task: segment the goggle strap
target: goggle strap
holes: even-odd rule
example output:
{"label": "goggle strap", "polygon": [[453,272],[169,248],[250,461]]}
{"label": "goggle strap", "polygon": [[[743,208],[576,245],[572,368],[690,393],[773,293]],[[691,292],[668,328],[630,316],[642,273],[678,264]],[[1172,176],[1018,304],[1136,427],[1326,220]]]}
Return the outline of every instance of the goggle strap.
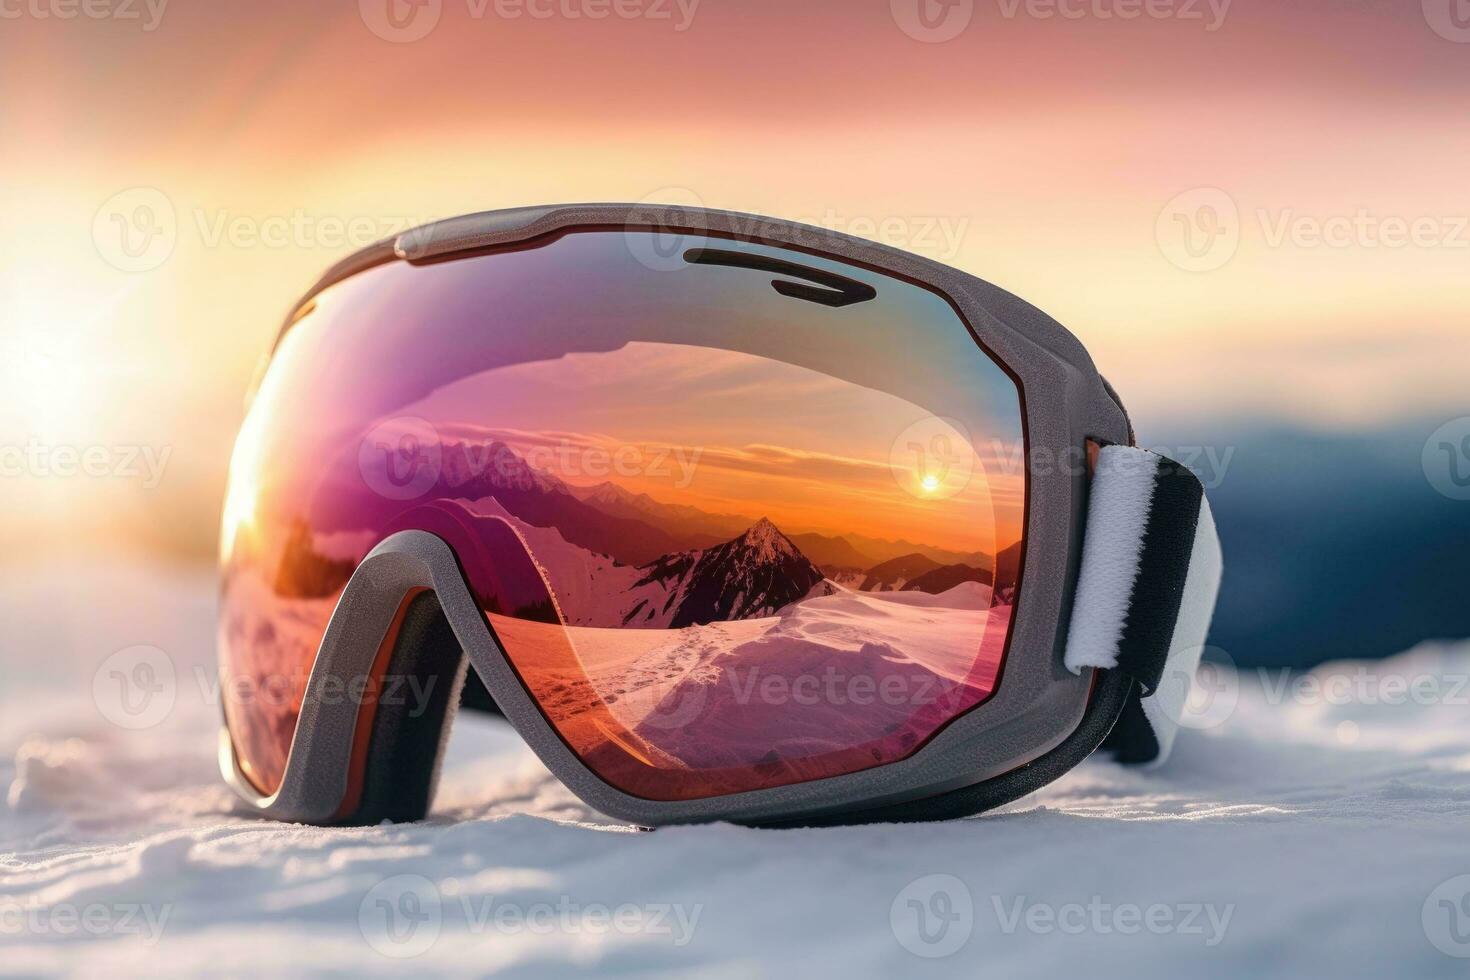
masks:
{"label": "goggle strap", "polygon": [[1121,762],[1161,764],[1168,756],[1184,714],[1211,621],[1222,573],[1222,555],[1212,514],[1200,480],[1184,466],[1147,450],[1115,445],[1100,449],[1091,485],[1082,560],[1065,655],[1066,666],[1076,674],[1086,667],[1121,670],[1136,681],[1135,691],[1104,747],[1113,750]]}

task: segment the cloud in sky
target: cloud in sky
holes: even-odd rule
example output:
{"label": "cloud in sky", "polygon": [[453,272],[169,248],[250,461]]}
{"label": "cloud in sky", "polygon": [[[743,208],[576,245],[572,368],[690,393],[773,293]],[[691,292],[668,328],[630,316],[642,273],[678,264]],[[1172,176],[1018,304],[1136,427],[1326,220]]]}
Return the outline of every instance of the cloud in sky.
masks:
{"label": "cloud in sky", "polygon": [[[1043,17],[1027,2],[977,2],[973,24],[950,42],[928,45],[903,34],[885,3],[702,0],[687,31],[647,19],[498,18],[481,5],[445,0],[442,24],[420,43],[393,45],[371,34],[354,2],[326,5],[264,0],[250,4],[170,3],[156,31],[124,20],[6,19],[0,81],[5,117],[1,142],[0,331],[12,366],[35,350],[66,352],[65,376],[85,379],[83,399],[0,413],[0,443],[22,443],[41,422],[68,444],[141,443],[174,447],[167,480],[148,500],[207,555],[242,395],[283,314],[318,273],[363,242],[311,232],[271,245],[210,231],[288,219],[366,223],[369,227],[527,203],[692,195],[705,203],[804,219],[871,236],[969,270],[1033,301],[1079,335],[1131,409],[1142,436],[1242,416],[1344,428],[1463,413],[1463,366],[1470,358],[1465,259],[1452,228],[1464,214],[1470,48],[1435,31],[1420,3],[1232,3],[1218,30],[1180,18]],[[91,238],[101,205],[128,188],[158,188],[177,217],[178,237],[168,262],[145,274],[110,267]],[[1221,188],[1235,205],[1240,245],[1229,262],[1201,274],[1172,265],[1156,236],[1161,210],[1193,188]],[[130,513],[97,488],[28,478],[11,484],[17,518],[0,530],[50,540],[100,513]],[[1342,246],[1313,242],[1311,231],[1364,213],[1377,220],[1436,221],[1439,244],[1384,247],[1355,234]],[[942,220],[953,235],[925,234]]]}

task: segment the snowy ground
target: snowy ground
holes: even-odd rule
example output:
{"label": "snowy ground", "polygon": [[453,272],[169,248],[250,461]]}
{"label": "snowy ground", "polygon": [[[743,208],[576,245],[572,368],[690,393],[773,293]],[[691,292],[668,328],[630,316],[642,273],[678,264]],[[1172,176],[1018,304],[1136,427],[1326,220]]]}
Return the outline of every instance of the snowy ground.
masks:
{"label": "snowy ground", "polygon": [[[881,976],[1465,976],[1470,947],[1470,645],[1430,646],[1376,665],[1337,665],[1283,690],[1278,675],[1232,674],[1161,773],[1090,762],[1044,792],[988,816],[940,825],[771,832],[719,826],[636,832],[591,812],[552,780],[510,732],[482,719],[460,720],[433,820],[419,825],[334,831],[266,823],[239,815],[214,770],[213,586],[200,578],[116,569],[76,576],[54,570],[0,579],[0,793],[0,974],[440,973]],[[156,696],[123,704],[117,674],[147,682]]]}

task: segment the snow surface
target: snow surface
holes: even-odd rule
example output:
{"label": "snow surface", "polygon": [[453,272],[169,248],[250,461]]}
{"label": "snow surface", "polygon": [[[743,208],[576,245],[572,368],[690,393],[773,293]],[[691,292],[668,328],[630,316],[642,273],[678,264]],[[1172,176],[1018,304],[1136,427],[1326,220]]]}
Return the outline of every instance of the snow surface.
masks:
{"label": "snow surface", "polygon": [[[275,824],[241,815],[215,772],[216,697],[212,694],[214,585],[201,575],[51,568],[0,579],[0,975],[342,974],[557,975],[1142,977],[1159,976],[1466,976],[1470,946],[1470,844],[1470,644],[1432,645],[1378,664],[1322,667],[1283,699],[1275,675],[1229,674],[1200,731],[1185,732],[1165,769],[1144,774],[1099,759],[999,813],[945,824],[770,832],[721,825],[639,832],[593,813],[557,784],[509,730],[484,719],[459,719],[433,817],[420,825],[332,830]],[[164,711],[144,729],[123,728],[107,682],[114,668],[137,662],[136,643],[163,650]],[[913,901],[924,910],[932,944],[919,938]]]}

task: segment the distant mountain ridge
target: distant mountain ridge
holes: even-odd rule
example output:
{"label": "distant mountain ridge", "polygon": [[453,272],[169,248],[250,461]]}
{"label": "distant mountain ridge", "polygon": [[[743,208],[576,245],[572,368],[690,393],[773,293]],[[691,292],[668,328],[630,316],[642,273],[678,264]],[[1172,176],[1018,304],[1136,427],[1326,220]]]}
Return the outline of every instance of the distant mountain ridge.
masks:
{"label": "distant mountain ridge", "polygon": [[[759,521],[742,534],[711,548],[676,552],[638,566],[622,564],[570,542],[556,529],[529,525],[493,497],[476,501],[440,499],[418,510],[408,520],[429,527],[454,544],[470,580],[476,584],[482,603],[505,611],[535,604],[541,578],[549,583],[559,613],[567,625],[667,629],[712,622],[770,616],[802,598],[835,589],[776,526],[768,520]],[[494,541],[493,547],[481,548],[477,542]]]}
{"label": "distant mountain ridge", "polygon": [[[592,486],[566,485],[567,491],[578,500],[611,516],[653,522],[676,536],[689,537],[686,548],[709,547],[741,533],[753,523],[751,518],[738,515],[710,513],[694,506],[664,503],[647,494],[635,494],[611,482],[605,482]],[[951,551],[902,540],[883,540],[858,534],[828,535],[816,532],[791,533],[789,537],[816,565],[867,569],[877,564],[915,553],[923,554],[939,565],[963,563],[985,568],[991,567],[991,556],[976,552]]]}
{"label": "distant mountain ridge", "polygon": [[[566,622],[578,625],[666,628],[774,614],[791,603],[824,590],[899,591],[920,579],[912,591],[925,591],[944,583],[987,582],[990,557],[965,555],[962,561],[936,560],[954,553],[926,549],[875,561],[865,549],[876,544],[887,553],[902,544],[859,537],[861,548],[846,537],[809,532],[786,535],[772,520],[710,514],[691,506],[666,503],[608,482],[588,487],[571,485],[533,467],[505,443],[443,443],[437,481],[422,495],[427,501],[404,511],[399,503],[376,498],[355,509],[333,510],[308,534],[305,523],[291,537],[277,573],[280,593],[309,598],[331,594],[356,568],[341,551],[370,547],[376,538],[362,529],[422,527],[450,539],[476,583],[494,581],[498,572],[492,549],[477,542],[505,542],[498,527],[514,526],[534,561],[500,583],[510,592],[495,599],[493,587],[483,596],[501,610],[541,608],[543,590],[524,569],[545,564]],[[953,570],[927,580],[922,577],[945,567]]]}
{"label": "distant mountain ridge", "polygon": [[[638,566],[629,565],[570,541],[558,528],[532,525],[493,496],[476,500],[440,498],[405,512],[390,529],[420,528],[437,534],[452,544],[482,607],[491,612],[579,626],[667,629],[772,616],[805,599],[850,589],[830,580],[775,523],[763,517],[738,536],[709,548],[674,552]],[[312,599],[329,595],[349,577],[355,563],[323,557],[303,524],[293,533],[277,578],[278,593]],[[855,591],[906,591],[941,595],[968,583],[990,586],[989,571],[964,564],[940,566],[919,554],[877,567],[882,587]]]}
{"label": "distant mountain ridge", "polygon": [[475,500],[495,497],[510,513],[537,527],[555,527],[568,541],[594,552],[606,554],[626,564],[638,565],[687,546],[684,541],[646,520],[608,513],[577,498],[561,480],[532,468],[508,446],[501,442],[477,449],[465,444],[447,443],[444,448],[440,478],[426,496]]}
{"label": "distant mountain ridge", "polygon": [[799,547],[812,561],[821,566],[856,567],[867,568],[876,563],[876,559],[860,550],[844,537],[830,536],[814,533],[791,534],[791,541]]}
{"label": "distant mountain ridge", "polygon": [[961,563],[939,567],[909,580],[903,587],[903,591],[917,591],[935,595],[944,593],[963,583],[973,582],[989,586],[993,584],[993,577],[990,571]]}
{"label": "distant mountain ridge", "polygon": [[675,535],[689,540],[688,546],[702,547],[728,540],[746,529],[750,523],[748,519],[730,515],[711,514],[691,506],[664,503],[646,494],[635,494],[611,482],[605,482],[592,487],[567,486],[568,492],[584,503],[612,516],[654,523]]}
{"label": "distant mountain ridge", "polygon": [[898,557],[870,568],[859,590],[867,592],[880,591],[901,591],[909,581],[941,567],[940,563],[922,554],[916,553]]}

